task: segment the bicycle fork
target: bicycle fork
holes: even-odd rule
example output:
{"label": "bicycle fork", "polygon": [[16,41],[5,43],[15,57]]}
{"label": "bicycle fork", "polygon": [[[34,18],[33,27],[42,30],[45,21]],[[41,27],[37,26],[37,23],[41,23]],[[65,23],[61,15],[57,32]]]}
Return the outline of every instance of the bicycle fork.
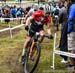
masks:
{"label": "bicycle fork", "polygon": [[30,59],[31,55],[33,48],[35,44],[35,42],[33,41],[31,46],[30,49],[29,57]]}

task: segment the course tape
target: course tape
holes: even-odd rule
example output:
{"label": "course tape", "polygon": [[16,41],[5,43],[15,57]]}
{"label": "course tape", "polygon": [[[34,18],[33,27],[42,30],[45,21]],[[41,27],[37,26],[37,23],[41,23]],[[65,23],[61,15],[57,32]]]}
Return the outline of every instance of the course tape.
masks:
{"label": "course tape", "polygon": [[0,32],[5,32],[3,31],[11,30],[22,27],[24,24],[23,24],[16,26],[12,28],[9,27],[4,29],[0,30]]}
{"label": "course tape", "polygon": [[22,18],[18,17],[20,18],[0,18],[0,20],[5,20],[6,19],[13,20],[24,19],[26,19],[24,17]]}
{"label": "course tape", "polygon": [[54,53],[57,54],[66,56],[70,57],[75,58],[75,54],[74,54],[67,52],[60,51],[56,50],[54,50]]}

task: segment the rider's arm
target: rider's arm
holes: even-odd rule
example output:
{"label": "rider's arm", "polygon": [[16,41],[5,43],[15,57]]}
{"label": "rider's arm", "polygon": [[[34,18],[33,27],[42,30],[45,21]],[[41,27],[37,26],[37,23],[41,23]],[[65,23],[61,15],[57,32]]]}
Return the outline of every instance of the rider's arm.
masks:
{"label": "rider's arm", "polygon": [[27,14],[24,19],[24,22],[26,22],[26,18],[27,19],[29,15]]}
{"label": "rider's arm", "polygon": [[30,25],[30,21],[35,17],[31,16],[27,18],[26,22],[26,26]]}

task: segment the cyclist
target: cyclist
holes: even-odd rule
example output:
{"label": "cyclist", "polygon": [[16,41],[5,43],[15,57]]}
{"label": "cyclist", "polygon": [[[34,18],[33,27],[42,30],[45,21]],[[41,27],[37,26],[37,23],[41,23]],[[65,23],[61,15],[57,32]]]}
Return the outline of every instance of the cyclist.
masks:
{"label": "cyclist", "polygon": [[[23,57],[26,51],[27,47],[27,45],[30,40],[34,35],[36,32],[39,32],[41,37],[45,36],[44,35],[44,31],[43,27],[44,23],[47,23],[49,25],[50,24],[49,13],[48,11],[46,14],[44,10],[41,6],[40,9],[39,9],[28,18],[27,17],[26,23],[26,27],[25,28],[27,31],[29,26],[29,30],[28,33],[29,33],[28,37],[27,37],[25,42],[24,45],[22,56],[22,63],[23,61]],[[31,21],[31,25],[30,23]]]}
{"label": "cyclist", "polygon": [[58,26],[59,22],[58,24],[59,20],[59,9],[56,5],[55,3],[54,6],[54,7],[52,11],[53,20],[54,26],[55,24],[57,28],[57,32],[59,30]]}

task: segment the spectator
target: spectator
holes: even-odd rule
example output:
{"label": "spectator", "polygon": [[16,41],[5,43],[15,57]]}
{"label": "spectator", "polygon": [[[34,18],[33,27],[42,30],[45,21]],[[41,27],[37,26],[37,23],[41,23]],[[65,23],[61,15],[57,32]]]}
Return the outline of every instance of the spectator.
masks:
{"label": "spectator", "polygon": [[59,8],[55,6],[57,5],[55,4],[54,3],[54,7],[52,11],[52,15],[53,23],[56,27],[56,30],[59,31],[59,22],[58,24],[59,20]]}
{"label": "spectator", "polygon": [[17,1],[21,3],[22,0],[19,0]]}
{"label": "spectator", "polygon": [[[75,55],[75,0],[71,0],[71,3],[68,8],[69,8],[68,11],[68,32],[67,30],[68,34],[68,50],[70,53],[74,53]],[[74,71],[75,67],[75,58],[69,58],[69,62],[68,69],[71,69],[72,71],[72,73],[75,73],[75,69]]]}
{"label": "spectator", "polygon": [[[10,18],[10,7],[8,6],[6,6],[4,10],[4,14],[3,17],[6,18]],[[11,19],[5,19],[5,22],[8,24],[10,20]]]}
{"label": "spectator", "polygon": [[21,7],[20,6],[21,17],[25,16],[24,15],[24,9]]}
{"label": "spectator", "polygon": [[[59,23],[61,23],[61,32],[60,43],[59,47],[61,51],[68,52],[67,45],[67,20],[68,16],[67,13],[67,9],[65,5],[66,5],[66,1],[61,0],[60,4],[61,10],[60,8],[59,19]],[[66,56],[62,56],[61,54],[61,57],[64,58],[60,61],[63,63],[67,63],[67,57]]]}
{"label": "spectator", "polygon": [[2,11],[0,9],[0,17],[2,17]]}
{"label": "spectator", "polygon": [[27,14],[31,8],[31,6],[30,6],[26,7]]}
{"label": "spectator", "polygon": [[16,14],[17,17],[20,17],[21,15],[20,7],[19,9],[18,7]]}
{"label": "spectator", "polygon": [[16,11],[17,13],[16,6],[13,7],[11,7],[10,12],[10,13],[14,19],[16,16]]}

